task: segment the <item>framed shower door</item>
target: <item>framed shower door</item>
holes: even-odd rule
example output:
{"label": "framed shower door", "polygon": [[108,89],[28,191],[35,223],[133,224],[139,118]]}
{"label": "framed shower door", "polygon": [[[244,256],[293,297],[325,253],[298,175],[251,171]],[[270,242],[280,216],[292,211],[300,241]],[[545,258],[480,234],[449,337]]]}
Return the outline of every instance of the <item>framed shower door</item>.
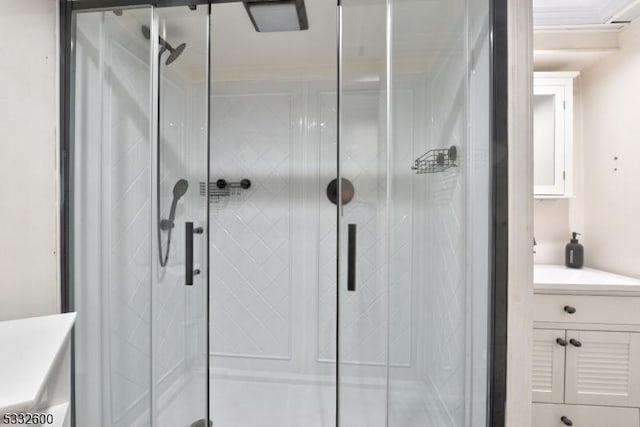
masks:
{"label": "framed shower door", "polygon": [[75,425],[130,426],[207,426],[208,412],[208,215],[206,197],[208,181],[208,118],[209,5],[158,8],[149,6],[93,10],[88,2],[76,1],[71,12],[69,83],[70,134],[66,152],[69,157],[69,216],[66,228],[70,245],[68,257],[71,289],[68,306],[79,314],[75,336]]}
{"label": "framed shower door", "polygon": [[[504,387],[496,382],[490,367],[501,349],[493,341],[494,326],[498,337],[507,335],[504,324],[493,324],[494,316],[506,308],[493,296],[506,288],[506,281],[499,283],[491,268],[498,245],[495,240],[496,214],[500,197],[492,180],[504,153],[495,158],[492,86],[492,38],[494,2],[489,0],[341,0],[340,5],[339,128],[339,174],[343,195],[338,217],[339,252],[338,313],[338,424],[345,427],[411,427],[434,426],[470,427],[499,426],[504,420],[489,411],[492,404],[500,408],[503,402],[491,400]],[[505,80],[494,86],[504,90]],[[506,261],[498,258],[498,267]]]}
{"label": "framed shower door", "polygon": [[155,109],[155,139],[158,145],[153,157],[154,175],[154,221],[155,241],[153,306],[157,314],[151,327],[154,345],[153,378],[156,389],[155,426],[191,426],[206,427],[209,418],[208,303],[208,207],[206,194],[208,190],[208,120],[209,5],[154,8],[154,29],[157,29],[157,43],[152,58],[157,58],[153,83],[158,85],[153,91]]}

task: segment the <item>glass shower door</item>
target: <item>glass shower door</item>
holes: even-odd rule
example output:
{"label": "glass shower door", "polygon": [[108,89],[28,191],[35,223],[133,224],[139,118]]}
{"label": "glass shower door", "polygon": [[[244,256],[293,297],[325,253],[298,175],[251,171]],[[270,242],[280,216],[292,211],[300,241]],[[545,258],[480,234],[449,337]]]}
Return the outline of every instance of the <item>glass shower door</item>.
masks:
{"label": "glass shower door", "polygon": [[397,427],[448,426],[487,426],[490,290],[491,202],[491,82],[490,0],[343,0],[341,4],[340,131],[340,172],[344,194],[339,217],[340,256],[338,352],[339,425],[346,427],[372,426]]}
{"label": "glass shower door", "polygon": [[152,27],[153,13],[150,6],[128,10],[120,16],[112,11],[82,11],[74,14],[74,24],[71,109],[73,113],[71,150],[72,178],[72,225],[69,229],[72,245],[73,310],[78,313],[75,337],[75,425],[130,426],[150,426],[152,422],[152,390],[151,369],[153,356],[151,333],[154,316],[151,301],[154,286],[152,280],[152,255],[151,160],[154,149],[151,133],[153,107],[150,89],[152,80],[151,47],[139,31],[142,26]]}
{"label": "glass shower door", "polygon": [[69,230],[72,249],[73,310],[79,314],[75,337],[75,402],[76,426],[207,426],[208,411],[208,220],[206,197],[208,177],[208,114],[209,6],[160,8],[144,7],[94,11],[82,9],[74,12],[71,68],[73,125],[70,146],[72,170],[72,225]]}
{"label": "glass shower door", "polygon": [[339,135],[339,173],[342,183],[338,222],[339,237],[338,332],[338,363],[339,425],[353,427],[384,427],[386,423],[387,380],[388,290],[388,278],[389,261],[387,239],[388,204],[387,125],[387,100],[386,39],[384,31],[387,17],[386,0],[360,1],[342,1],[341,11],[340,40],[341,47],[339,109],[340,124]]}
{"label": "glass shower door", "polygon": [[208,231],[207,189],[208,183],[208,115],[209,5],[200,5],[193,8],[182,7],[155,8],[154,17],[158,43],[153,45],[157,68],[154,72],[156,114],[154,131],[157,145],[153,158],[154,241],[153,278],[153,305],[155,314],[152,330],[154,355],[153,364],[153,378],[156,396],[154,413],[157,417],[153,425],[170,427],[179,426],[207,426],[204,420],[208,418]]}

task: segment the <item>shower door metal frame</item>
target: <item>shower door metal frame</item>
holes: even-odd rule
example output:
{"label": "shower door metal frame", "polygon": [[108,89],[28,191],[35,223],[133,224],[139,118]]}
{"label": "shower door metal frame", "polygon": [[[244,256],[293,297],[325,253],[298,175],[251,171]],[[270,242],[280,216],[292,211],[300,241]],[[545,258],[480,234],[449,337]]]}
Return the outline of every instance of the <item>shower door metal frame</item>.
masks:
{"label": "shower door metal frame", "polygon": [[[508,19],[507,0],[491,0],[491,8],[491,139],[492,143],[490,160],[492,197],[491,204],[490,290],[491,294],[489,311],[490,317],[489,334],[487,427],[505,427],[507,365],[508,264],[508,167]],[[74,11],[85,10],[114,9],[147,5],[159,7],[209,5],[243,1],[238,0],[59,0],[59,65],[60,69],[59,92],[60,147],[59,164],[59,201],[61,312],[74,311],[74,301],[72,275],[73,267],[73,256],[70,243],[73,237],[71,197],[73,193],[72,183],[73,177],[71,132],[73,128],[71,106],[73,86],[71,82],[71,43],[73,39],[72,16]],[[74,339],[72,335],[71,376],[72,414],[74,413],[75,379]],[[337,7],[341,7],[341,0],[336,0]],[[209,277],[205,280],[209,288]],[[76,424],[72,415],[72,426]]]}
{"label": "shower door metal frame", "polygon": [[509,80],[508,65],[509,61],[508,48],[508,0],[491,0],[490,8],[491,102],[491,129],[490,167],[491,179],[490,186],[492,199],[490,203],[491,209],[490,251],[490,283],[488,379],[487,425],[493,427],[505,427],[506,419],[508,330],[508,280],[509,240],[509,165],[508,98]]}

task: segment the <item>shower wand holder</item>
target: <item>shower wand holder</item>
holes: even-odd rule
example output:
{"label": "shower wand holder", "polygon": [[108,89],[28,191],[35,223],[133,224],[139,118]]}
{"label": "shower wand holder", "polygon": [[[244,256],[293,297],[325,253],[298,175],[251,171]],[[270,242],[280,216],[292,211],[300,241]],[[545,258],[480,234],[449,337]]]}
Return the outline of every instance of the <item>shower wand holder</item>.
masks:
{"label": "shower wand holder", "polygon": [[160,229],[163,231],[167,231],[174,228],[175,226],[174,222],[168,219],[162,219],[160,222]]}
{"label": "shower wand holder", "polygon": [[457,146],[452,146],[446,149],[435,149],[427,151],[426,153],[416,159],[411,169],[416,171],[416,174],[426,174],[442,172],[452,167],[457,167],[458,151]]}

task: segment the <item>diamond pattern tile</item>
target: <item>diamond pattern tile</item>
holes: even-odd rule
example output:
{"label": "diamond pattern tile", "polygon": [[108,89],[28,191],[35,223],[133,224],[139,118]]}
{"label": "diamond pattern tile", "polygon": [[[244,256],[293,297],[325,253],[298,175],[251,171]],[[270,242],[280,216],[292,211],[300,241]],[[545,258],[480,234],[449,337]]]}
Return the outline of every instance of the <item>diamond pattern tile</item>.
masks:
{"label": "diamond pattern tile", "polygon": [[[387,211],[387,188],[386,151],[384,147],[384,129],[379,129],[380,103],[379,93],[373,91],[348,94],[343,98],[343,176],[352,181],[356,190],[354,200],[344,208],[343,225],[354,223],[358,225],[357,293],[342,293],[341,322],[341,359],[344,363],[385,365],[387,358],[387,331],[391,334],[391,364],[408,367],[411,363],[411,284],[410,265],[399,263],[390,264],[389,260],[411,260],[411,204],[404,202],[411,193],[411,175],[395,176],[395,170],[403,170],[412,160],[412,133],[404,134],[399,131],[395,133],[392,164],[394,168],[392,203]],[[319,321],[320,325],[318,360],[335,361],[336,280],[333,266],[336,262],[335,243],[335,206],[322,200],[320,222],[324,231],[320,243],[320,270],[329,272],[320,275]],[[323,106],[321,121],[326,124],[322,135],[321,174],[329,176],[335,164],[335,131],[334,94],[325,94],[321,101]],[[398,116],[398,129],[412,129],[412,94],[408,91],[397,95],[398,107],[403,110]],[[346,277],[345,262],[342,266],[342,275]],[[387,327],[387,306],[391,308]],[[346,244],[340,249],[346,254]]]}
{"label": "diamond pattern tile", "polygon": [[252,188],[221,202],[222,206],[213,212],[211,248],[213,323],[212,345],[214,354],[218,355],[269,358],[290,358],[290,319],[291,280],[290,276],[291,248],[291,191],[292,98],[289,94],[217,95],[213,97],[212,150],[212,179],[224,178],[235,182],[246,177],[252,181]]}

